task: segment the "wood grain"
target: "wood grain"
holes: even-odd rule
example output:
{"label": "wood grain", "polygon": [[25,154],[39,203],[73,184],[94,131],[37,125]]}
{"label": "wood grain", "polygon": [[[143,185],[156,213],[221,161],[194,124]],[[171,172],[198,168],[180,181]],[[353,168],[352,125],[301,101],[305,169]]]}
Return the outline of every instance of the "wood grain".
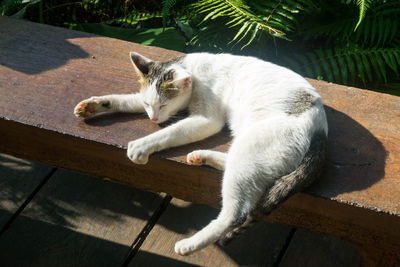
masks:
{"label": "wood grain", "polygon": [[21,159],[5,154],[0,154],[0,231],[8,223],[12,216],[21,206],[49,173],[52,168],[38,163]]}
{"label": "wood grain", "polygon": [[158,195],[140,191],[132,188],[96,179],[79,174],[63,170],[58,170],[17,218],[11,226],[0,238],[0,249],[1,253],[0,262],[1,266],[50,266],[120,266],[128,253],[131,245],[143,228],[154,211],[161,204],[162,197]]}
{"label": "wood grain", "polygon": [[320,234],[321,233],[312,232],[304,230],[297,230],[292,239],[283,258],[278,267],[290,267],[294,266],[298,267],[319,266],[331,267],[344,266],[360,266],[360,258],[356,249],[347,243],[332,236]]}
{"label": "wood grain", "polygon": [[[167,59],[180,53],[73,31],[0,17],[0,141],[0,151],[6,152],[58,166],[113,180],[154,192],[165,192],[182,199],[218,207],[221,173],[206,167],[192,167],[183,163],[186,153],[200,147],[226,151],[229,147],[229,135],[225,132],[201,142],[155,154],[151,157],[148,165],[137,166],[129,162],[125,156],[128,141],[144,136],[160,128],[141,115],[121,114],[106,115],[85,121],[77,120],[72,114],[73,106],[83,99],[93,95],[134,92],[138,90],[139,84],[129,62],[128,51],[135,51],[157,60]],[[400,221],[400,150],[398,144],[400,140],[400,98],[374,92],[341,86],[320,81],[309,80],[323,97],[329,123],[329,153],[325,174],[304,194],[299,194],[283,205],[270,216],[270,220],[322,231],[350,239],[355,242],[381,246],[391,249],[400,247]]]}
{"label": "wood grain", "polygon": [[[291,229],[281,225],[261,222],[247,231],[245,235],[239,237],[226,247],[221,247],[215,244],[207,247],[195,253],[185,257],[177,255],[174,251],[174,244],[181,239],[188,237],[206,225],[217,216],[218,211],[207,206],[203,205],[194,204],[177,199],[173,199],[167,209],[162,215],[156,226],[152,230],[141,247],[138,253],[133,259],[130,266],[176,266],[177,261],[179,266],[191,265],[202,266],[274,266],[280,252],[284,246]],[[161,255],[164,257],[153,257],[153,255]]]}

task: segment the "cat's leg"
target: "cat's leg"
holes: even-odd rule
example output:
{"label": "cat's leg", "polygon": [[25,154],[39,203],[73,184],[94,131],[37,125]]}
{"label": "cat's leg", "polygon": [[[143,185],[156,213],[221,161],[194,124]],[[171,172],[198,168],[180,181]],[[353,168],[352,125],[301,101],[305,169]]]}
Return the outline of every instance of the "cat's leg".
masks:
{"label": "cat's leg", "polygon": [[226,158],[225,169],[222,186],[222,208],[220,213],[217,218],[209,223],[208,225],[191,237],[180,241],[175,244],[175,252],[181,255],[187,255],[216,241],[246,221],[249,215],[254,208],[264,192],[266,185],[265,180],[260,179],[259,175],[263,175],[263,171],[259,168],[254,159],[253,144],[248,143],[248,140],[255,140],[248,136],[238,137],[235,138]]}
{"label": "cat's leg", "polygon": [[74,110],[75,116],[80,117],[86,118],[100,113],[107,112],[143,112],[145,111],[139,94],[114,94],[112,95],[98,96],[94,96],[88,99],[84,100],[77,104]]}
{"label": "cat's leg", "polygon": [[[257,202],[261,197],[263,190],[260,188],[253,186],[253,181],[247,178],[257,175],[247,164],[242,164],[245,162],[235,164],[243,169],[240,173],[234,170],[229,162],[229,155],[226,166],[226,170],[224,174],[222,190],[222,198],[223,198],[221,211],[216,219],[212,221],[205,227],[191,237],[186,239],[181,240],[175,244],[175,252],[181,255],[187,255],[208,245],[216,241],[246,221],[248,216],[255,206]],[[247,171],[244,171],[243,167],[247,167]]]}
{"label": "cat's leg", "polygon": [[224,127],[224,121],[222,117],[206,117],[202,115],[191,115],[191,116],[181,120],[167,127],[142,138],[129,142],[128,147],[127,154],[130,160],[137,164],[146,164],[148,160],[149,155],[155,152],[160,151],[165,149],[199,141],[217,133]]}
{"label": "cat's leg", "polygon": [[264,125],[258,124],[253,127],[249,127],[246,132],[242,132],[240,136],[236,136],[226,158],[225,169],[222,186],[222,208],[220,213],[216,219],[211,222],[204,228],[191,237],[180,241],[175,244],[175,250],[177,254],[186,255],[204,247],[218,240],[234,229],[250,220],[253,211],[261,198],[276,179],[286,173],[288,168],[295,168],[298,161],[297,159],[291,160],[291,155],[295,154],[291,148],[290,143],[280,136],[286,136],[278,124],[274,125],[266,122]]}
{"label": "cat's leg", "polygon": [[192,152],[187,155],[187,162],[192,165],[208,165],[215,168],[219,170],[224,170],[226,161],[227,153],[209,150],[197,150]]}

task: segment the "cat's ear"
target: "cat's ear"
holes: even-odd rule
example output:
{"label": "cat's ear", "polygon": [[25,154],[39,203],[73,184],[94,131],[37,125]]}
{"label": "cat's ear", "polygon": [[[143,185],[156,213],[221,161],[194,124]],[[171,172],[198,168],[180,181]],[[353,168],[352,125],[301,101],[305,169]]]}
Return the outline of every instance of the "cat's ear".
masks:
{"label": "cat's ear", "polygon": [[141,76],[145,76],[149,73],[150,67],[153,62],[153,61],[144,56],[141,55],[135,52],[130,52],[130,55],[131,61],[137,73]]}
{"label": "cat's ear", "polygon": [[183,70],[179,70],[175,72],[174,79],[172,82],[176,88],[181,89],[186,89],[190,87],[191,87],[192,81],[190,75],[190,74]]}

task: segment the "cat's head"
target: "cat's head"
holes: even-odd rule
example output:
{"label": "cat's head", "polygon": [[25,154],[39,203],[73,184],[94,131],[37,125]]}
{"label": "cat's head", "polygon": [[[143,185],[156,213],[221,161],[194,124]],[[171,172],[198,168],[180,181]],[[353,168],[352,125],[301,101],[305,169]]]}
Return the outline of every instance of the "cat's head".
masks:
{"label": "cat's head", "polygon": [[130,52],[130,56],[133,66],[140,78],[141,88],[140,93],[143,104],[148,115],[151,120],[156,123],[161,123],[166,121],[177,112],[187,106],[191,93],[192,81],[189,73],[178,64],[181,59],[177,58],[169,61],[163,62],[153,61],[135,52]]}

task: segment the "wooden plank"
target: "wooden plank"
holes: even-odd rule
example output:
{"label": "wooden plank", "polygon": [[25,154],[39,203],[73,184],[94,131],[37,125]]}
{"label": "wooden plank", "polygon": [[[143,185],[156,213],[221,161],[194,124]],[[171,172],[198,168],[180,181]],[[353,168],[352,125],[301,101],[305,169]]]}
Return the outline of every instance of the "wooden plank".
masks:
{"label": "wooden plank", "polygon": [[160,205],[162,198],[159,194],[148,193],[113,183],[62,170],[58,170],[10,227],[0,238],[0,266],[72,266],[118,266],[122,264],[134,241],[156,208]]}
{"label": "wooden plank", "polygon": [[[206,167],[198,168],[182,164],[186,153],[200,147],[226,151],[229,146],[229,137],[223,133],[206,141],[152,155],[148,165],[138,166],[131,164],[124,155],[127,142],[157,130],[159,126],[155,125],[139,115],[107,115],[83,122],[73,117],[72,110],[77,102],[89,96],[111,93],[125,93],[138,90],[138,83],[126,55],[133,50],[155,59],[166,59],[179,53],[153,47],[146,47],[113,39],[0,17],[0,138],[5,141],[0,144],[0,150],[101,177],[109,178],[147,190],[166,192],[183,199],[218,206],[221,173]],[[268,219],[325,231],[353,239],[358,243],[378,244],[392,249],[400,246],[399,219],[400,211],[400,151],[397,144],[400,140],[400,118],[396,111],[400,110],[400,102],[398,97],[310,80],[323,97],[326,107],[330,129],[328,162],[326,172],[306,194],[300,194],[286,203],[271,215]],[[314,221],[303,217],[308,213]]]}
{"label": "wooden plank", "polygon": [[0,231],[7,224],[13,215],[21,206],[51,170],[53,168],[34,162],[21,159],[5,154],[0,154]]}
{"label": "wooden plank", "polygon": [[347,267],[360,266],[360,257],[356,249],[349,244],[332,236],[320,234],[320,233],[303,230],[297,230],[293,237],[283,258],[278,267],[289,267],[295,266],[297,267],[326,266],[338,267],[336,266]]}
{"label": "wooden plank", "polygon": [[245,235],[239,237],[226,247],[221,247],[216,244],[207,247],[189,256],[179,256],[174,251],[174,244],[181,239],[188,237],[203,227],[218,215],[218,211],[207,206],[203,205],[194,204],[177,199],[173,199],[170,204],[148,236],[137,254],[132,260],[130,266],[175,266],[179,261],[182,266],[186,264],[190,264],[198,266],[237,266],[241,265],[254,266],[274,266],[279,254],[285,243],[291,228],[275,224],[260,222],[248,230]]}

